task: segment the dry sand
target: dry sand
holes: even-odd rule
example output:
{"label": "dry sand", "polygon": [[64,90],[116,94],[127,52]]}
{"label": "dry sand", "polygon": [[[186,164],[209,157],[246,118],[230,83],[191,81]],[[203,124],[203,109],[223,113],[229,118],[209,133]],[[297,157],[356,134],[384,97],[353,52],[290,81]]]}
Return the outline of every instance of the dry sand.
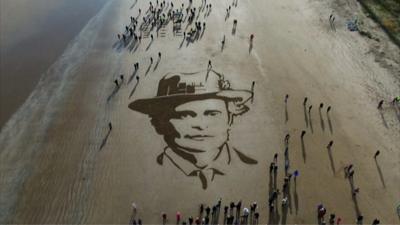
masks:
{"label": "dry sand", "polygon": [[[365,54],[369,49],[369,43],[357,34],[348,32],[339,17],[336,32],[331,31],[327,21],[330,11],[327,4],[308,0],[290,1],[240,0],[237,8],[233,7],[230,18],[225,22],[225,10],[232,1],[212,1],[213,10],[207,21],[206,32],[200,41],[178,48],[183,37],[172,37],[172,27],[168,27],[166,37],[158,37],[146,52],[150,38],[144,39],[136,51],[113,48],[117,32],[121,32],[130,15],[136,16],[139,8],[147,8],[148,1],[109,1],[109,3],[88,24],[56,63],[49,69],[27,101],[2,130],[0,137],[0,223],[127,223],[130,217],[132,201],[138,205],[138,215],[146,224],[161,223],[160,213],[165,210],[171,218],[178,209],[185,217],[197,215],[199,203],[214,204],[220,196],[224,203],[242,200],[245,206],[256,200],[259,204],[260,223],[270,222],[267,206],[269,184],[268,167],[275,152],[279,152],[278,188],[282,188],[284,135],[291,133],[290,148],[291,171],[297,169],[301,172],[295,188],[291,187],[291,207],[286,216],[279,210],[280,224],[316,224],[316,205],[322,203],[332,212],[341,217],[344,224],[354,224],[356,212],[348,180],[344,178],[343,167],[352,162],[355,168],[355,185],[360,188],[357,208],[364,215],[366,224],[378,217],[384,225],[400,223],[396,211],[400,196],[400,131],[400,121],[393,108],[385,103],[382,116],[376,108],[379,99],[388,100],[399,93],[399,75],[381,67],[372,54]],[[236,119],[231,134],[231,144],[259,160],[258,165],[244,168],[235,162],[229,175],[213,182],[206,191],[202,189],[198,181],[184,176],[178,171],[157,164],[156,159],[165,145],[161,136],[157,135],[146,116],[128,109],[128,104],[135,99],[155,96],[159,79],[166,73],[171,71],[188,72],[206,69],[208,59],[212,59],[214,69],[225,74],[235,88],[249,88],[252,81],[256,81],[254,102],[249,112]],[[133,63],[140,62],[140,83],[130,100],[129,96],[137,81],[125,82],[119,91],[107,101],[114,88],[113,80],[122,74],[129,78],[133,71]],[[306,95],[313,105],[312,116],[313,129],[305,124],[302,102]],[[159,51],[164,55],[157,69],[152,68],[145,77],[150,57],[156,58]],[[308,130],[304,140],[306,156],[304,161],[299,135],[302,129]],[[100,149],[101,143],[107,134],[109,120],[114,124],[104,148]],[[254,49],[249,53],[249,33],[255,33]],[[237,33],[233,36],[231,32],[233,18],[239,19]],[[288,121],[285,123],[285,94],[290,94],[288,102]],[[334,140],[331,161],[326,146],[330,140]],[[378,160],[379,170],[372,157],[378,148],[381,152]],[[321,121],[317,109],[320,102],[325,103]],[[329,123],[325,109],[328,105],[333,107]],[[226,48],[221,53],[220,42],[226,34]]]}

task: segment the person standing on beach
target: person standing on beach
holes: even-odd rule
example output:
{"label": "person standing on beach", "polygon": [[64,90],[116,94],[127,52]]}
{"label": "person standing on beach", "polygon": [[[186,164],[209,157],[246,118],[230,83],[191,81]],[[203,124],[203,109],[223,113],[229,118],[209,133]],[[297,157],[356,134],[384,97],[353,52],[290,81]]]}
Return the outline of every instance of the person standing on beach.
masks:
{"label": "person standing on beach", "polygon": [[331,109],[331,106],[328,106],[327,111],[327,113],[329,113]]}
{"label": "person standing on beach", "polygon": [[376,218],[375,218],[372,223],[372,225],[376,225],[380,224],[380,220]]}
{"label": "person standing on beach", "polygon": [[191,215],[188,219],[189,223],[189,225],[192,225],[193,223],[193,217]]}
{"label": "person standing on beach", "polygon": [[177,224],[179,224],[181,219],[181,213],[178,211],[176,214],[176,220]]}
{"label": "person standing on beach", "polygon": [[162,212],[162,217],[163,225],[165,225],[167,220],[167,214],[164,212]]}
{"label": "person standing on beach", "polygon": [[377,107],[380,111],[382,108],[382,106],[384,102],[384,100],[381,100],[380,102],[379,100],[378,107]]}
{"label": "person standing on beach", "polygon": [[331,148],[333,144],[333,140],[332,140],[328,143],[327,148],[330,149]]}
{"label": "person standing on beach", "polygon": [[289,144],[290,134],[289,133],[287,134],[286,135],[284,141],[287,146]]}
{"label": "person standing on beach", "polygon": [[374,155],[375,160],[380,153],[380,151],[378,149]]}
{"label": "person standing on beach", "polygon": [[270,165],[269,170],[270,174],[271,174],[274,168],[275,163],[273,162],[271,162]]}
{"label": "person standing on beach", "polygon": [[306,133],[306,131],[304,130],[302,130],[301,135],[301,139],[303,139],[303,138]]}

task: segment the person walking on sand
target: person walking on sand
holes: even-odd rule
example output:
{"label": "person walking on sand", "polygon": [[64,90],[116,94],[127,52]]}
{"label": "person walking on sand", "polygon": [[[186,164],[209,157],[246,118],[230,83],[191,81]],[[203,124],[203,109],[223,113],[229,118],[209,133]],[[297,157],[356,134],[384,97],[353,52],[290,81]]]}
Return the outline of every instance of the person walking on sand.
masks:
{"label": "person walking on sand", "polygon": [[359,192],[359,188],[355,188],[352,192],[352,195],[355,197]]}
{"label": "person walking on sand", "polygon": [[228,208],[228,206],[224,206],[224,216],[226,216],[228,211],[229,206]]}
{"label": "person walking on sand", "polygon": [[162,217],[163,225],[165,225],[167,220],[167,214],[164,212],[163,211],[161,215]]}
{"label": "person walking on sand", "polygon": [[380,220],[376,218],[375,218],[372,223],[372,225],[376,225],[380,224]]}
{"label": "person walking on sand", "polygon": [[310,114],[312,107],[312,105],[310,105],[308,109],[308,113]]}
{"label": "person walking on sand", "polygon": [[293,174],[294,176],[294,180],[296,183],[296,180],[299,175],[299,171],[297,170],[295,170]]}
{"label": "person walking on sand", "polygon": [[119,88],[119,84],[117,79],[115,80],[114,81],[114,82],[117,88],[118,86]]}
{"label": "person walking on sand", "polygon": [[285,99],[285,103],[287,103],[289,96],[290,95],[286,94]]}
{"label": "person walking on sand", "polygon": [[288,145],[290,137],[290,136],[289,132],[288,134],[286,134],[284,141],[286,145]]}
{"label": "person walking on sand", "polygon": [[333,140],[332,140],[328,143],[327,148],[330,149],[331,148],[333,144]]}
{"label": "person walking on sand", "polygon": [[153,58],[151,56],[150,59],[151,64],[153,64]]}
{"label": "person walking on sand", "polygon": [[181,214],[178,210],[176,213],[176,218],[177,224],[179,224],[181,219]]}
{"label": "person walking on sand", "polygon": [[351,170],[353,166],[351,163],[349,166],[346,166],[344,167],[345,177],[348,177]]}
{"label": "person walking on sand", "polygon": [[319,219],[323,219],[325,215],[327,210],[326,209],[321,203],[318,207],[318,217]]}
{"label": "person walking on sand", "polygon": [[377,107],[380,111],[382,108],[382,106],[384,102],[384,100],[380,100],[378,104],[378,107]]}
{"label": "person walking on sand", "polygon": [[275,153],[274,156],[274,162],[273,160],[274,164],[277,164],[278,153]]}
{"label": "person walking on sand", "polygon": [[269,170],[270,174],[271,174],[274,168],[275,163],[273,162],[271,162],[270,165]]}
{"label": "person walking on sand", "polygon": [[161,52],[159,52],[158,55],[159,59],[161,59]]}
{"label": "person walking on sand", "polygon": [[110,122],[108,124],[110,132],[112,129],[112,123]]}
{"label": "person walking on sand", "polygon": [[320,104],[319,108],[322,109],[324,105],[325,104],[321,103]]}
{"label": "person walking on sand", "polygon": [[381,153],[379,152],[381,151],[377,150],[374,155],[375,160],[379,154]]}
{"label": "person walking on sand", "polygon": [[306,131],[304,130],[302,130],[301,135],[301,139],[303,139],[303,138],[306,133]]}
{"label": "person walking on sand", "polygon": [[303,103],[304,107],[307,103],[308,98],[306,97],[305,96]]}
{"label": "person walking on sand", "polygon": [[255,223],[253,224],[258,225],[259,215],[258,211],[257,213],[256,211],[254,214],[254,218],[255,222],[254,220]]}
{"label": "person walking on sand", "polygon": [[327,113],[329,113],[331,109],[331,106],[328,106],[327,111]]}
{"label": "person walking on sand", "polygon": [[274,166],[274,174],[276,177],[277,173],[278,167],[276,163]]}
{"label": "person walking on sand", "polygon": [[359,215],[356,220],[356,222],[358,225],[362,225],[363,220],[363,216],[361,215]]}
{"label": "person walking on sand", "polygon": [[189,225],[192,225],[193,223],[193,217],[191,215],[188,219]]}
{"label": "person walking on sand", "polygon": [[208,69],[211,69],[212,67],[211,59],[210,61],[209,59],[208,65]]}
{"label": "person walking on sand", "polygon": [[354,175],[354,170],[350,171],[349,172],[348,176],[350,180],[351,179],[352,179]]}
{"label": "person walking on sand", "polygon": [[[131,206],[132,206],[133,213],[136,214],[137,210],[137,206],[135,202],[133,202]],[[111,124],[111,123],[110,122],[110,124]]]}
{"label": "person walking on sand", "polygon": [[209,216],[211,209],[212,208],[208,207],[204,210],[206,211],[206,215]]}

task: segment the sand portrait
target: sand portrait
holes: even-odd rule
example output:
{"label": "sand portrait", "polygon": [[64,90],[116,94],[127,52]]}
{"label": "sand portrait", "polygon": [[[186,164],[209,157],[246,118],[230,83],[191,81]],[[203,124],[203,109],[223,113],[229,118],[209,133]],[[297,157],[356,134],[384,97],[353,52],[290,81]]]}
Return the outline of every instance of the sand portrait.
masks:
{"label": "sand portrait", "polygon": [[238,157],[245,165],[257,164],[257,160],[250,157],[243,152],[229,145],[229,130],[234,121],[235,117],[244,115],[249,109],[249,105],[254,95],[253,90],[237,90],[232,88],[229,81],[224,79],[223,75],[213,70],[209,70],[195,73],[169,73],[159,81],[157,95],[153,98],[134,100],[128,107],[135,111],[146,114],[150,117],[150,122],[158,134],[162,136],[167,146],[157,158],[157,164],[171,163],[186,176],[199,178],[203,189],[207,188],[208,183],[220,176],[224,176],[229,167],[232,157]]}

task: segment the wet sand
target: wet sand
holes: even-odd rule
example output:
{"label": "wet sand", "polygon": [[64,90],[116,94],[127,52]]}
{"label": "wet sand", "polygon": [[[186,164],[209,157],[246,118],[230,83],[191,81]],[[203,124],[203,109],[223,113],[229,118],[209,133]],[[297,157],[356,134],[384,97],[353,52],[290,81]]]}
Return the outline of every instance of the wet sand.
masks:
{"label": "wet sand", "polygon": [[75,37],[88,21],[92,17],[99,11],[104,4],[104,0],[74,1],[58,0],[60,1],[39,0],[32,1],[28,0],[2,0],[0,10],[1,19],[0,46],[0,56],[1,60],[0,73],[0,129],[5,124],[24,102],[32,92],[40,78],[64,51],[70,41]]}
{"label": "wet sand", "polygon": [[[181,211],[184,217],[197,216],[200,203],[212,205],[221,197],[224,205],[242,200],[244,207],[257,200],[260,213],[260,224],[272,223],[267,204],[271,180],[268,174],[268,168],[274,154],[278,152],[278,188],[282,189],[284,137],[289,131],[290,171],[300,170],[296,185],[291,185],[291,204],[287,214],[278,209],[280,224],[317,224],[316,206],[322,202],[330,212],[342,217],[342,224],[354,224],[357,211],[364,215],[364,223],[369,223],[377,216],[383,224],[395,224],[400,222],[395,210],[398,203],[400,179],[400,122],[393,108],[385,104],[381,116],[376,107],[378,101],[399,94],[399,78],[375,62],[374,57],[365,53],[369,44],[357,34],[348,32],[343,25],[338,25],[336,32],[331,31],[325,17],[330,12],[325,3],[304,0],[298,1],[258,1],[240,0],[225,23],[225,10],[230,2],[212,0],[213,12],[206,18],[207,26],[204,36],[198,41],[180,48],[182,37],[173,37],[171,23],[166,30],[166,37],[157,37],[148,49],[150,38],[145,38],[137,49],[119,48],[116,36],[129,21],[129,16],[136,16],[139,7],[144,11],[148,1],[111,1],[92,19],[58,61],[49,69],[25,104],[0,133],[0,223],[129,223],[132,201],[138,205],[138,216],[147,224],[161,224],[160,212],[167,212],[172,225],[175,211]],[[235,119],[230,136],[230,143],[259,161],[258,165],[246,167],[236,162],[232,163],[229,176],[214,180],[205,191],[197,180],[186,177],[179,171],[157,164],[156,159],[166,145],[150,124],[149,118],[128,108],[129,103],[138,98],[148,98],[156,95],[159,79],[169,71],[192,72],[206,69],[209,58],[215,70],[222,72],[235,89],[248,89],[252,81],[256,81],[254,101],[249,112]],[[343,172],[344,167],[352,162],[355,168],[354,183],[360,190],[356,205],[352,199],[350,185]],[[136,80],[128,82],[135,62],[140,62],[140,81],[132,97],[128,97],[136,85]],[[311,124],[306,125],[302,103],[306,95],[312,105]],[[118,92],[111,96],[115,87],[113,81],[122,73],[126,79]],[[150,56],[156,59],[159,51],[164,54],[157,68],[149,65]],[[235,36],[231,34],[233,18],[239,19]],[[249,36],[253,32],[255,36],[253,48],[249,51]],[[307,131],[303,147],[299,135],[303,129]],[[220,42],[225,33],[226,48],[221,52]],[[286,122],[284,98],[289,93]],[[373,156],[378,148],[381,152],[376,165]],[[330,152],[325,148],[332,139],[334,144]],[[322,101],[325,105],[320,114],[317,107]],[[325,109],[329,104],[333,109],[328,116]],[[110,120],[114,129],[107,135]]]}

